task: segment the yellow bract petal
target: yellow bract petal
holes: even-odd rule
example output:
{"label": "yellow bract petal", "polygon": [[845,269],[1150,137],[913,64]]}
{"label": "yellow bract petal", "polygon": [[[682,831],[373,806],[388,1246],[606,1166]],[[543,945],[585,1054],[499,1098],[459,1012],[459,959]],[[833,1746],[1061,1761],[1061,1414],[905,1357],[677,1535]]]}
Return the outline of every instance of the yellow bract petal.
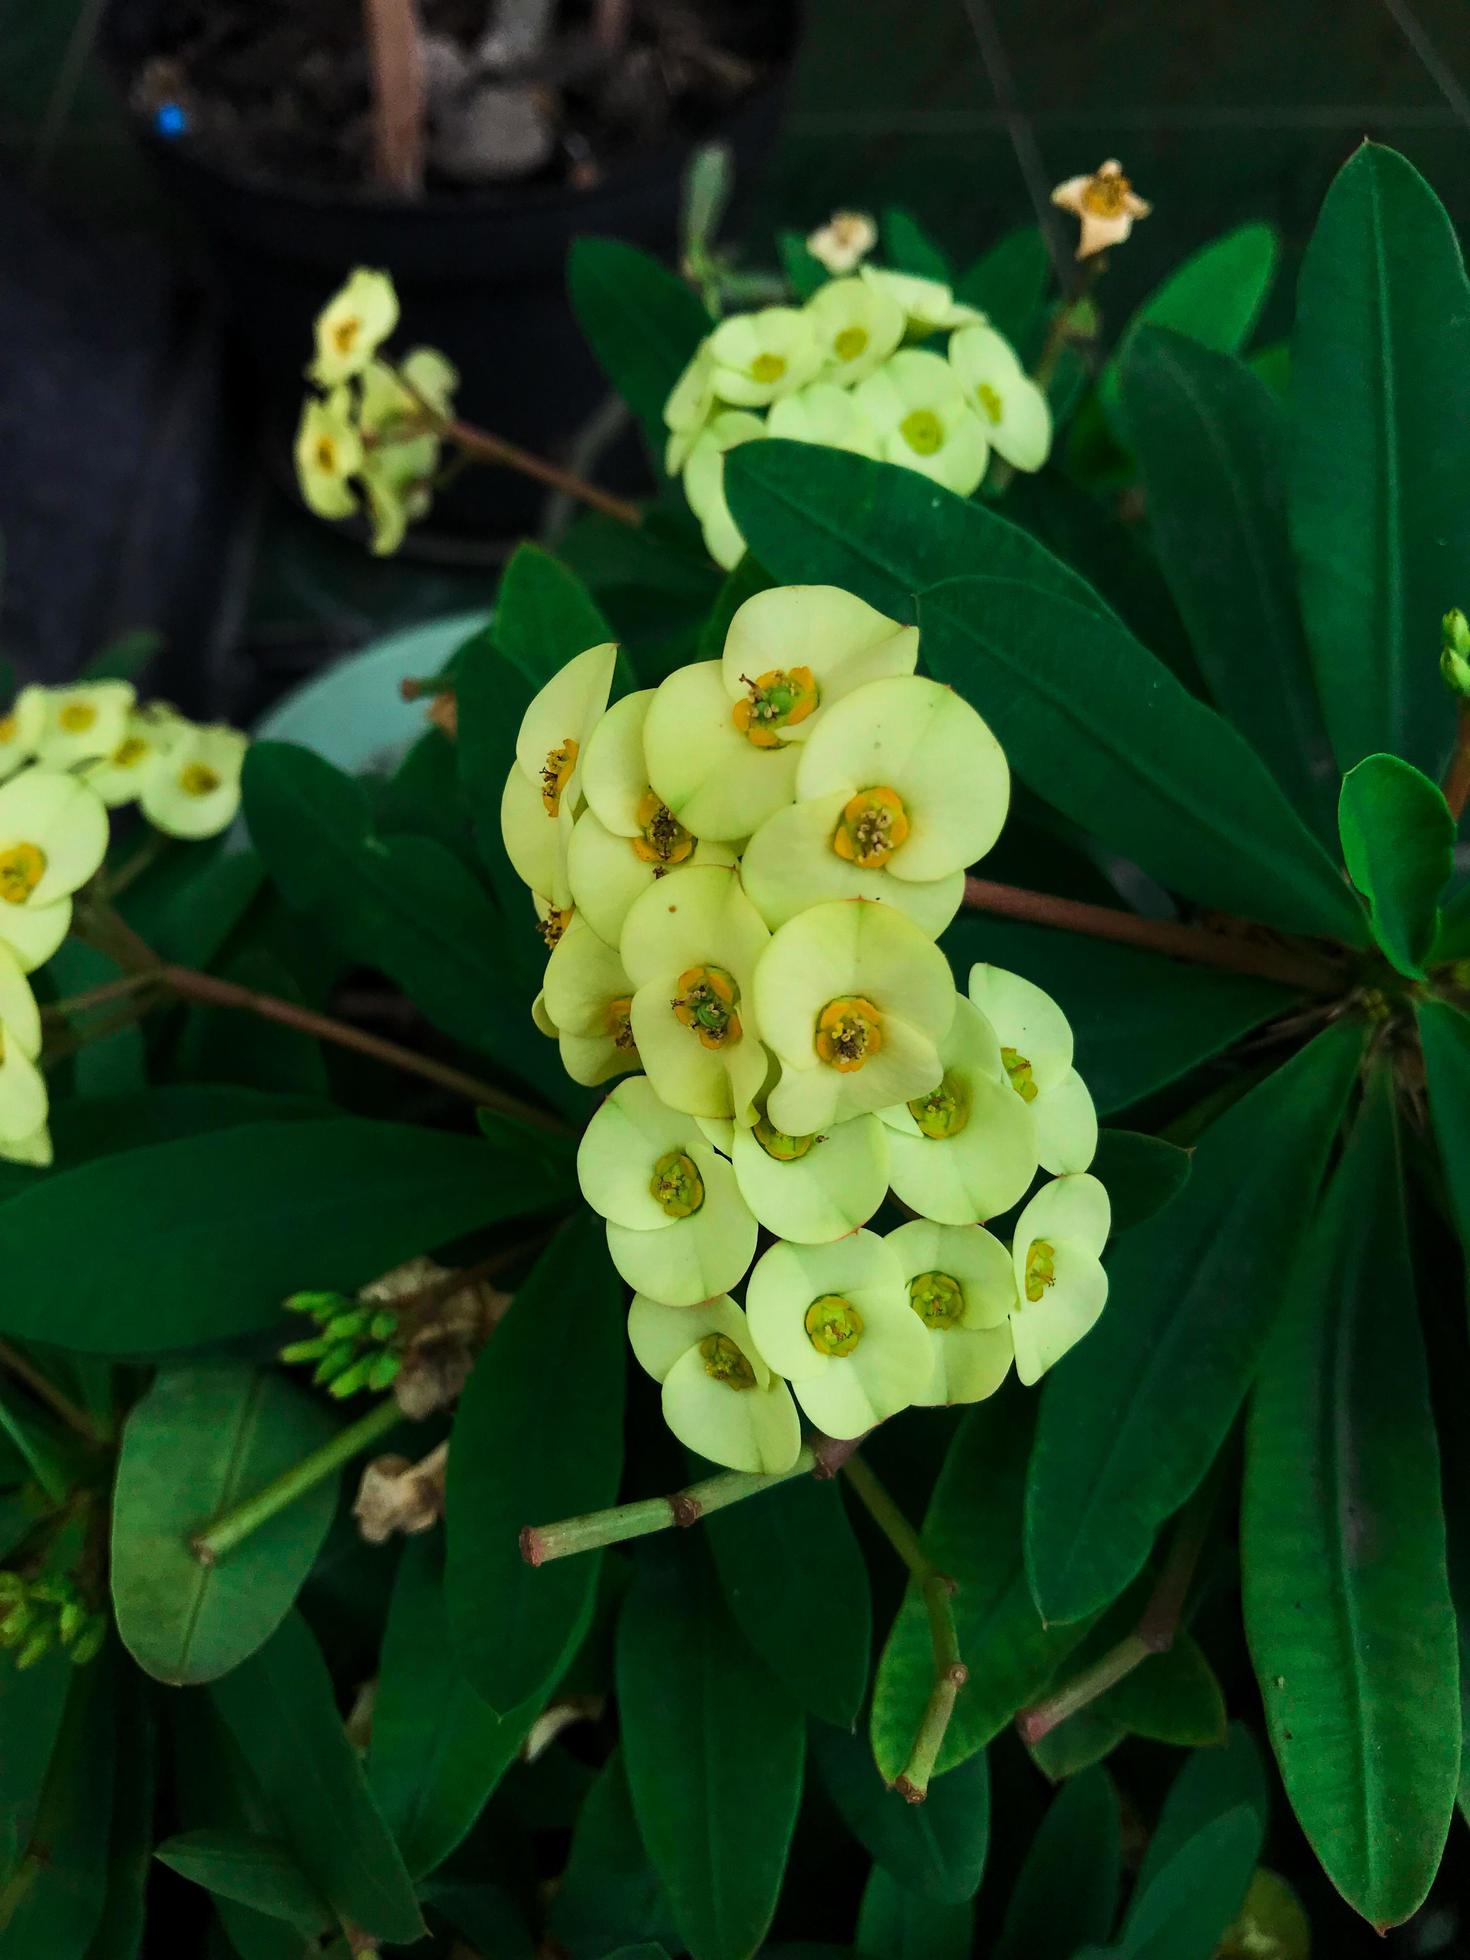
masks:
{"label": "yellow bract petal", "polygon": [[144,783],[139,798],[143,815],[156,829],[176,838],[195,840],[217,835],[233,823],[241,801],[241,773],[249,739],[241,732],[223,725],[196,726],[188,723],[172,739]]}
{"label": "yellow bract petal", "polygon": [[330,387],[359,375],[397,325],[399,308],[393,282],[389,273],[358,267],[323,309],[316,322],[316,358],[307,372],[321,386]]}

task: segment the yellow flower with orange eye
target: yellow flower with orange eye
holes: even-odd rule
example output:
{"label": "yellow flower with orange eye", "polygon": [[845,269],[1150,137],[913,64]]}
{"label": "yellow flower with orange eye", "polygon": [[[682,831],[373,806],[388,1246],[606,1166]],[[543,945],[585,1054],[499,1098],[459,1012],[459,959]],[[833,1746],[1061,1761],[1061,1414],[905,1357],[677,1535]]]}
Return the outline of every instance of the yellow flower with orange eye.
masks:
{"label": "yellow flower with orange eye", "polygon": [[241,801],[241,775],[249,738],[224,724],[200,726],[182,721],[169,732],[158,757],[144,778],[139,795],[140,810],[149,823],[168,836],[194,841],[217,835],[233,823]]}
{"label": "yellow flower with orange eye", "polygon": [[29,686],[22,689],[9,709],[0,715],[0,783],[36,757],[46,719],[45,690],[37,686]]}
{"label": "yellow flower with orange eye", "polygon": [[108,811],[97,793],[79,777],[33,766],[0,786],[0,942],[8,946],[23,972],[33,971],[53,955],[68,933],[72,915],[72,894],[92,877],[105,857],[109,833]]}
{"label": "yellow flower with orange eye", "polygon": [[136,699],[133,684],[119,680],[107,680],[40,689],[41,717],[34,744],[37,761],[48,769],[68,770],[111,753],[126,736],[127,724]]}
{"label": "yellow flower with orange eye", "polygon": [[360,375],[398,323],[399,303],[391,276],[387,273],[358,266],[318,315],[315,326],[316,356],[308,370],[308,377],[323,387],[332,387]]}
{"label": "yellow flower with orange eye", "polygon": [[570,903],[566,856],[580,791],[582,758],[590,738],[606,709],[618,650],[611,641],[583,651],[561,668],[538,692],[524,714],[517,737],[516,760],[507,777],[501,803],[502,838],[515,873],[550,906],[559,909]]}
{"label": "yellow flower with orange eye", "polygon": [[1068,179],[1052,191],[1052,203],[1079,216],[1081,228],[1076,257],[1081,261],[1127,239],[1136,220],[1149,216],[1152,206],[1136,194],[1117,159],[1108,159],[1095,172]]}

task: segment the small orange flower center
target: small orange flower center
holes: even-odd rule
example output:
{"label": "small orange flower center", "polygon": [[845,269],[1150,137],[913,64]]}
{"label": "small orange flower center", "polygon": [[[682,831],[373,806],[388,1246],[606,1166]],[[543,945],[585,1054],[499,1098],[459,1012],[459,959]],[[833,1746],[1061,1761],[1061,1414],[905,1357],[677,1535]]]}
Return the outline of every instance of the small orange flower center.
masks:
{"label": "small orange flower center", "polygon": [[990,383],[981,383],[977,389],[977,398],[984,413],[992,425],[1000,425],[1003,413],[1003,401],[997,390]]}
{"label": "small orange flower center", "polygon": [[73,701],[62,706],[57,717],[59,726],[67,733],[77,734],[84,733],[92,727],[97,718],[97,708],[89,702]]}
{"label": "small orange flower center", "polygon": [[359,316],[346,316],[331,328],[332,343],[338,353],[345,356],[352,352],[356,344],[363,323]]}
{"label": "small orange flower center", "polygon": [[1029,1060],[1012,1047],[1003,1046],[1000,1051],[1002,1062],[1011,1085],[1018,1095],[1026,1102],[1034,1101],[1039,1093],[1038,1087],[1034,1080],[1032,1065]]}
{"label": "small orange flower center", "polygon": [[856,360],[865,352],[869,344],[870,336],[864,327],[854,324],[843,328],[834,337],[833,350],[839,360],[845,362]]}
{"label": "small orange flower center", "polygon": [[751,377],[759,384],[770,385],[780,380],[787,373],[788,365],[786,358],[772,351],[763,351],[755,356],[750,368]]}
{"label": "small orange flower center", "polygon": [[641,800],[635,813],[641,834],[631,840],[635,855],[643,862],[665,867],[680,864],[692,854],[696,841],[688,830],[681,825],[651,788]]}
{"label": "small orange flower center", "polygon": [[548,752],[541,774],[541,792],[543,804],[548,815],[558,817],[561,799],[575,769],[580,745],[574,737],[568,737]]}
{"label": "small orange flower center", "polygon": [[832,848],[838,856],[863,868],[882,868],[892,853],[906,841],[911,829],[903,799],[892,788],[881,785],[857,792],[845,805],[832,839]]}
{"label": "small orange flower center", "polygon": [[538,920],[538,930],[548,949],[554,949],[561,939],[573,915],[574,908],[569,905],[563,908],[551,908]]}
{"label": "small orange flower center", "polygon": [[323,434],[318,438],[315,449],[315,459],[317,467],[323,474],[332,475],[337,474],[337,450],[335,441],[331,436]]}
{"label": "small orange flower center", "polygon": [[15,740],[18,733],[18,717],[12,712],[0,717],[0,743],[7,744]]}
{"label": "small orange flower center", "polygon": [[1031,1244],[1026,1255],[1024,1285],[1027,1302],[1036,1303],[1042,1299],[1047,1289],[1055,1284],[1055,1247],[1045,1240],[1035,1240]]}
{"label": "small orange flower center", "polygon": [[217,772],[204,763],[196,761],[187,764],[179,773],[178,781],[181,789],[188,795],[199,798],[209,795],[221,786],[222,779]]}
{"label": "small orange flower center", "polygon": [[136,736],[128,736],[115,751],[111,759],[114,766],[125,768],[136,766],[149,752],[148,743]]}
{"label": "small orange flower center", "polygon": [[671,1003],[676,1019],[696,1034],[702,1046],[716,1050],[735,1045],[741,1038],[742,1029],[738,1010],[740,995],[733,977],[722,967],[701,964],[688,969],[679,976],[676,996]]}
{"label": "small orange flower center", "polygon": [[631,1026],[631,995],[609,1000],[606,1011],[606,1027],[615,1047],[624,1053],[636,1053],[636,1045]]}
{"label": "small orange flower center", "polygon": [[881,1049],[883,1041],[881,1016],[878,1008],[868,999],[858,996],[844,996],[830,1001],[818,1015],[815,1039],[816,1052],[820,1060],[844,1073],[857,1071]]}
{"label": "small orange flower center", "polygon": [[0,901],[13,905],[26,903],[43,878],[47,865],[45,853],[33,843],[21,842],[0,851]]}
{"label": "small orange flower center", "polygon": [[819,704],[819,689],[810,667],[798,666],[788,670],[772,669],[752,679],[741,676],[749,694],[732,705],[731,717],[734,727],[756,747],[773,748],[781,746],[779,730],[796,725],[808,718]]}
{"label": "small orange flower center", "polygon": [[1131,182],[1119,169],[1097,172],[1082,189],[1080,199],[1084,209],[1093,215],[1106,218],[1113,218],[1123,214],[1132,189]]}
{"label": "small orange flower center", "polygon": [[735,1342],[726,1335],[712,1333],[699,1343],[699,1351],[707,1376],[738,1392],[756,1387],[756,1377],[751,1364]]}

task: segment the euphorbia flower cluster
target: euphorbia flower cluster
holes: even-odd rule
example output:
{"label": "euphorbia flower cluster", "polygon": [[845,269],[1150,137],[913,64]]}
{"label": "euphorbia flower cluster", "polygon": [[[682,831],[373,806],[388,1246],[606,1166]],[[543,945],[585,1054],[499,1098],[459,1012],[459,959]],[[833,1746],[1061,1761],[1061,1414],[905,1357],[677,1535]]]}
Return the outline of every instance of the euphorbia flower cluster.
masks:
{"label": "euphorbia flower cluster", "polygon": [[[591,1086],[622,1076],[588,1124],[577,1157],[582,1193],[606,1222],[609,1255],[634,1294],[628,1328],[636,1358],[662,1384],[665,1419],[687,1445],[734,1469],[782,1471],[800,1450],[799,1408],[825,1434],[850,1439],[909,1405],[973,1402],[995,1392],[1013,1365],[1029,1385],[1092,1326],[1106,1299],[1107,1192],[1089,1173],[1098,1127],[1060,1008],[1022,976],[975,965],[962,994],[936,941],[962,904],[965,870],[995,844],[1009,804],[1009,767],[986,722],[953,691],[917,674],[919,635],[835,587],[768,589],[735,612],[720,660],[695,663],[609,706],[617,649],[609,643],[580,653],[546,684],[525,714],[502,802],[504,840],[552,948],[535,1014],[575,1079]],[[1019,1212],[1008,1246],[986,1226],[1027,1199],[1039,1172],[1051,1174]]]}

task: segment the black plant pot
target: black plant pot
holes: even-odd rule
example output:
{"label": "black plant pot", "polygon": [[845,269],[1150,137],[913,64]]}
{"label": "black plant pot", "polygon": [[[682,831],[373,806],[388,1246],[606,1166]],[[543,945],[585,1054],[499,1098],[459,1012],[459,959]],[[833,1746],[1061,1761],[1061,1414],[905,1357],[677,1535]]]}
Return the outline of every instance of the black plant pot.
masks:
{"label": "black plant pot", "polygon": [[[371,194],[349,195],[232,172],[190,151],[187,139],[165,140],[139,120],[139,134],[168,191],[202,231],[230,325],[259,379],[271,466],[288,481],[290,441],[299,413],[315,315],[354,265],[386,268],[394,275],[402,305],[401,343],[443,348],[462,373],[460,408],[466,418],[545,456],[560,459],[605,397],[607,386],[577,326],[566,294],[565,263],[571,243],[583,235],[613,235],[667,259],[676,249],[682,180],[693,146],[668,145],[613,167],[594,189],[538,185],[434,196],[412,204]],[[432,531],[488,545],[533,527],[544,492],[502,469],[469,471],[436,505]],[[747,179],[774,148],[798,26],[798,0],[791,0],[788,60],[705,138],[731,147],[738,183]],[[158,0],[113,0],[102,35],[104,57],[125,91],[142,60],[157,52]],[[598,474],[613,487],[635,493],[649,484],[645,462],[631,438],[602,460]]]}

